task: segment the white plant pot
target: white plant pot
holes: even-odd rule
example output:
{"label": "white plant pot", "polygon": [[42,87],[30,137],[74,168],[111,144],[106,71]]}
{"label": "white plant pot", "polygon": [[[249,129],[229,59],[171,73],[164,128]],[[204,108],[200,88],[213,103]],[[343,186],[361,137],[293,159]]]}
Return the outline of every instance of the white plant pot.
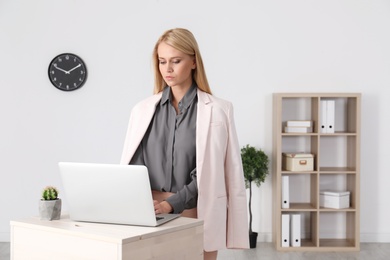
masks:
{"label": "white plant pot", "polygon": [[40,200],[39,203],[39,211],[40,219],[43,220],[59,220],[61,215],[61,210],[62,204],[61,199],[57,199],[55,200]]}

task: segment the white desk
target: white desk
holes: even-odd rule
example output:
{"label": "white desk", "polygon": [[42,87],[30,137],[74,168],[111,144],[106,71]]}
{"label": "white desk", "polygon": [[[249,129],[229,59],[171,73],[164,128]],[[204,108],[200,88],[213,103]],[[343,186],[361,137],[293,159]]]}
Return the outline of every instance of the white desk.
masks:
{"label": "white desk", "polygon": [[203,259],[203,221],[195,219],[181,217],[158,227],[145,227],[77,222],[70,221],[68,216],[62,216],[60,220],[52,221],[43,221],[36,217],[10,222],[11,228],[11,260],[27,259],[31,260],[58,259],[70,260],[77,259],[103,260],[132,259],[136,260],[145,259]]}

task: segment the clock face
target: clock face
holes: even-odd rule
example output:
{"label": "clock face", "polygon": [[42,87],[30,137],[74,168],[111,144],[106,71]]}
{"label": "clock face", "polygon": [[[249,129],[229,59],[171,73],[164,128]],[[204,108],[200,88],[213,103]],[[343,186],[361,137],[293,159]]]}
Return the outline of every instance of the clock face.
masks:
{"label": "clock face", "polygon": [[76,55],[68,53],[64,53],[57,56],[51,61],[48,70],[49,78],[52,84],[57,88],[64,91],[70,91],[75,90],[83,86],[87,78],[87,72],[85,64],[80,57]]}

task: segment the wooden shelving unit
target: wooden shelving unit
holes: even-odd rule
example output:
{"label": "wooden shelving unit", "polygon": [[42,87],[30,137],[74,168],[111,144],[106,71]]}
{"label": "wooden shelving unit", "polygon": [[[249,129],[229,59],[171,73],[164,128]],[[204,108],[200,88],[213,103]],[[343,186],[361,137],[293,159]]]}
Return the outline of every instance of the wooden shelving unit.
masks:
{"label": "wooden shelving unit", "polygon": [[[273,190],[274,194],[273,198],[274,212],[273,238],[276,249],[282,251],[360,251],[360,117],[361,93],[274,93],[273,98]],[[294,214],[301,214],[301,247],[282,247],[281,238],[281,214]],[[293,152],[302,152],[314,154],[314,171],[304,172],[288,171],[282,168],[282,153],[290,153]],[[329,189],[350,191],[350,208],[334,209],[320,207],[320,191]],[[321,115],[321,100],[335,99],[335,133],[321,133],[320,129]],[[284,124],[290,120],[311,120],[313,124],[313,133],[284,133]],[[282,208],[282,186],[281,182],[282,176],[289,176],[290,208]]]}

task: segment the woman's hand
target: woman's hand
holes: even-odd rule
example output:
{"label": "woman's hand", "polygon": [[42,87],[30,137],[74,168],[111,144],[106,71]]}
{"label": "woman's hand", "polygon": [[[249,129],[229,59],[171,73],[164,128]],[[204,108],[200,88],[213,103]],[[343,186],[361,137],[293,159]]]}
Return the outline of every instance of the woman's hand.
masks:
{"label": "woman's hand", "polygon": [[173,210],[172,206],[167,202],[166,201],[158,202],[157,200],[153,200],[154,204],[155,214],[164,214],[171,213]]}

